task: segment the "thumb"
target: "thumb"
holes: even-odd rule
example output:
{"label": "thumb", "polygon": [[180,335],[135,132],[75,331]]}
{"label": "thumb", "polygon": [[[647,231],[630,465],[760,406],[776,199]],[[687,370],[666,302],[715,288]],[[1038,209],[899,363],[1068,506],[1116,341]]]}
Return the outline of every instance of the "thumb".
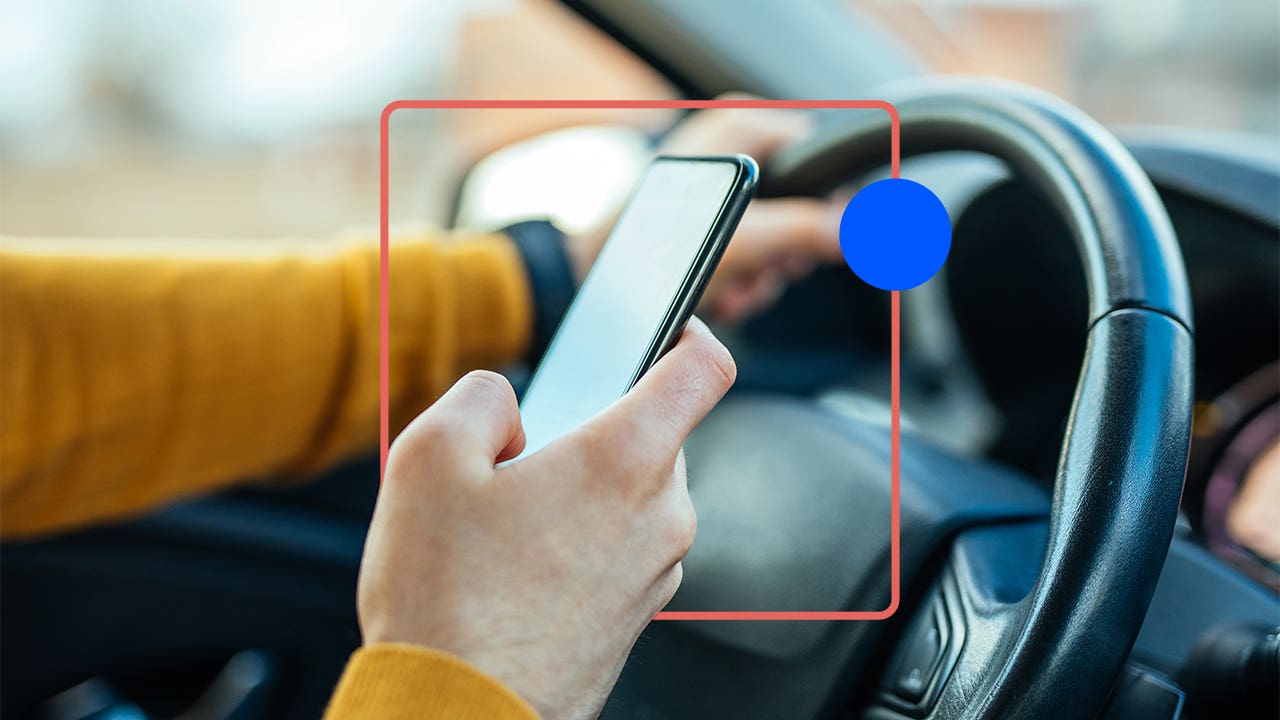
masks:
{"label": "thumb", "polygon": [[693,316],[675,346],[652,367],[628,393],[591,421],[598,430],[631,440],[618,448],[625,456],[620,462],[652,463],[654,459],[673,460],[689,434],[726,393],[736,378],[736,365],[728,351],[701,321]]}
{"label": "thumb", "polygon": [[523,450],[525,438],[515,394],[505,376],[489,371],[473,371],[462,378],[432,405],[415,419],[396,439],[391,451],[412,452],[447,453],[459,458],[478,457],[491,464],[510,459]]}

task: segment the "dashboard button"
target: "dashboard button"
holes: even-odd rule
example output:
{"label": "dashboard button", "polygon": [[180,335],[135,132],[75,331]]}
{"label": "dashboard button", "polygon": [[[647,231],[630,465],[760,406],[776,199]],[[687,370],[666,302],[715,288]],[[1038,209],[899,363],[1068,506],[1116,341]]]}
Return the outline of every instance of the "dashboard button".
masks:
{"label": "dashboard button", "polygon": [[947,649],[946,625],[939,608],[935,605],[925,612],[922,620],[913,627],[893,683],[893,693],[907,702],[919,704],[936,674]]}

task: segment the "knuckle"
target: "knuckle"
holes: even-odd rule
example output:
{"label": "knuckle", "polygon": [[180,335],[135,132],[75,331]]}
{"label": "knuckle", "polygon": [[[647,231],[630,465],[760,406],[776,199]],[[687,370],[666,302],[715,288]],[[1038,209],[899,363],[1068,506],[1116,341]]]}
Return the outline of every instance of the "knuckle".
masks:
{"label": "knuckle", "polygon": [[417,476],[425,466],[440,467],[450,467],[460,459],[458,450],[461,439],[461,432],[456,423],[449,422],[448,418],[428,409],[408,426],[394,439],[389,447],[387,465],[388,477],[404,475]]}
{"label": "knuckle", "polygon": [[505,421],[519,414],[518,402],[513,388],[507,378],[500,374],[489,370],[474,370],[463,376],[458,385],[466,384],[467,392],[474,395],[473,400],[479,400],[487,407],[495,408]]}
{"label": "knuckle", "polygon": [[736,379],[736,363],[727,348],[716,339],[711,338],[706,342],[700,343],[693,355],[695,371],[700,385],[705,386],[709,391],[714,392],[717,398],[729,389]]}
{"label": "knuckle", "polygon": [[514,392],[510,384],[505,377],[498,373],[488,370],[473,370],[464,375],[460,382],[468,382],[475,391],[504,400],[508,398],[515,400]]}
{"label": "knuckle", "polygon": [[677,504],[674,512],[672,537],[673,549],[678,559],[683,559],[691,549],[695,540],[697,529],[697,515],[693,505],[686,492],[680,492],[681,497]]}
{"label": "knuckle", "polygon": [[635,434],[638,441],[629,444],[620,456],[620,460],[629,470],[629,485],[636,499],[650,499],[660,497],[671,484],[678,448],[670,450],[663,439],[651,431],[647,432],[642,431]]}
{"label": "knuckle", "polygon": [[610,491],[618,494],[632,502],[640,502],[657,494],[662,488],[672,465],[667,462],[665,473],[659,445],[652,439],[652,428],[647,428],[624,417],[615,417],[607,424],[589,423],[576,430],[574,451],[588,477],[597,480],[609,479]]}
{"label": "knuckle", "polygon": [[426,456],[448,460],[455,459],[457,449],[465,443],[469,434],[474,434],[475,422],[467,422],[469,413],[474,413],[476,408],[496,408],[509,419],[518,416],[518,406],[513,390],[505,377],[492,371],[478,370],[466,373],[452,389],[417,417],[394,439],[389,450],[388,463]]}
{"label": "knuckle", "polygon": [[662,576],[658,584],[658,588],[660,599],[660,606],[665,607],[675,595],[681,585],[683,578],[683,564],[678,562]]}
{"label": "knuckle", "polygon": [[389,455],[417,455],[423,453],[439,453],[453,444],[455,437],[454,425],[428,409],[395,438],[389,451]]}
{"label": "knuckle", "polygon": [[590,422],[575,431],[574,451],[587,474],[594,477],[613,474],[617,467],[625,467],[625,463],[620,461],[616,448],[615,434]]}

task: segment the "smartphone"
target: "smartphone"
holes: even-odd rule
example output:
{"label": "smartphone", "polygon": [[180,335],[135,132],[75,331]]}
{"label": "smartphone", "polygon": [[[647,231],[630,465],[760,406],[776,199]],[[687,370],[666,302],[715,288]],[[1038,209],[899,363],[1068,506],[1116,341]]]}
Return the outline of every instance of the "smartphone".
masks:
{"label": "smartphone", "polygon": [[705,157],[658,157],[645,171],[556,331],[530,381],[520,407],[527,445],[518,459],[529,456],[593,417],[625,394],[680,336],[756,188],[759,171],[755,161],[745,155]]}

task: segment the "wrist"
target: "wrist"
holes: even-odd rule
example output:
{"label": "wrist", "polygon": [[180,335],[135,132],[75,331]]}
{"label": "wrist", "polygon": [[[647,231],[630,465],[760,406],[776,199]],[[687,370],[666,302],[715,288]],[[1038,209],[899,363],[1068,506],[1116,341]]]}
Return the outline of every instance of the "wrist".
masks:
{"label": "wrist", "polygon": [[572,241],[550,222],[542,220],[519,222],[503,229],[513,241],[525,265],[532,295],[534,324],[531,343],[526,359],[530,366],[535,365],[545,350],[554,332],[573,297],[580,278],[578,264],[570,247]]}

